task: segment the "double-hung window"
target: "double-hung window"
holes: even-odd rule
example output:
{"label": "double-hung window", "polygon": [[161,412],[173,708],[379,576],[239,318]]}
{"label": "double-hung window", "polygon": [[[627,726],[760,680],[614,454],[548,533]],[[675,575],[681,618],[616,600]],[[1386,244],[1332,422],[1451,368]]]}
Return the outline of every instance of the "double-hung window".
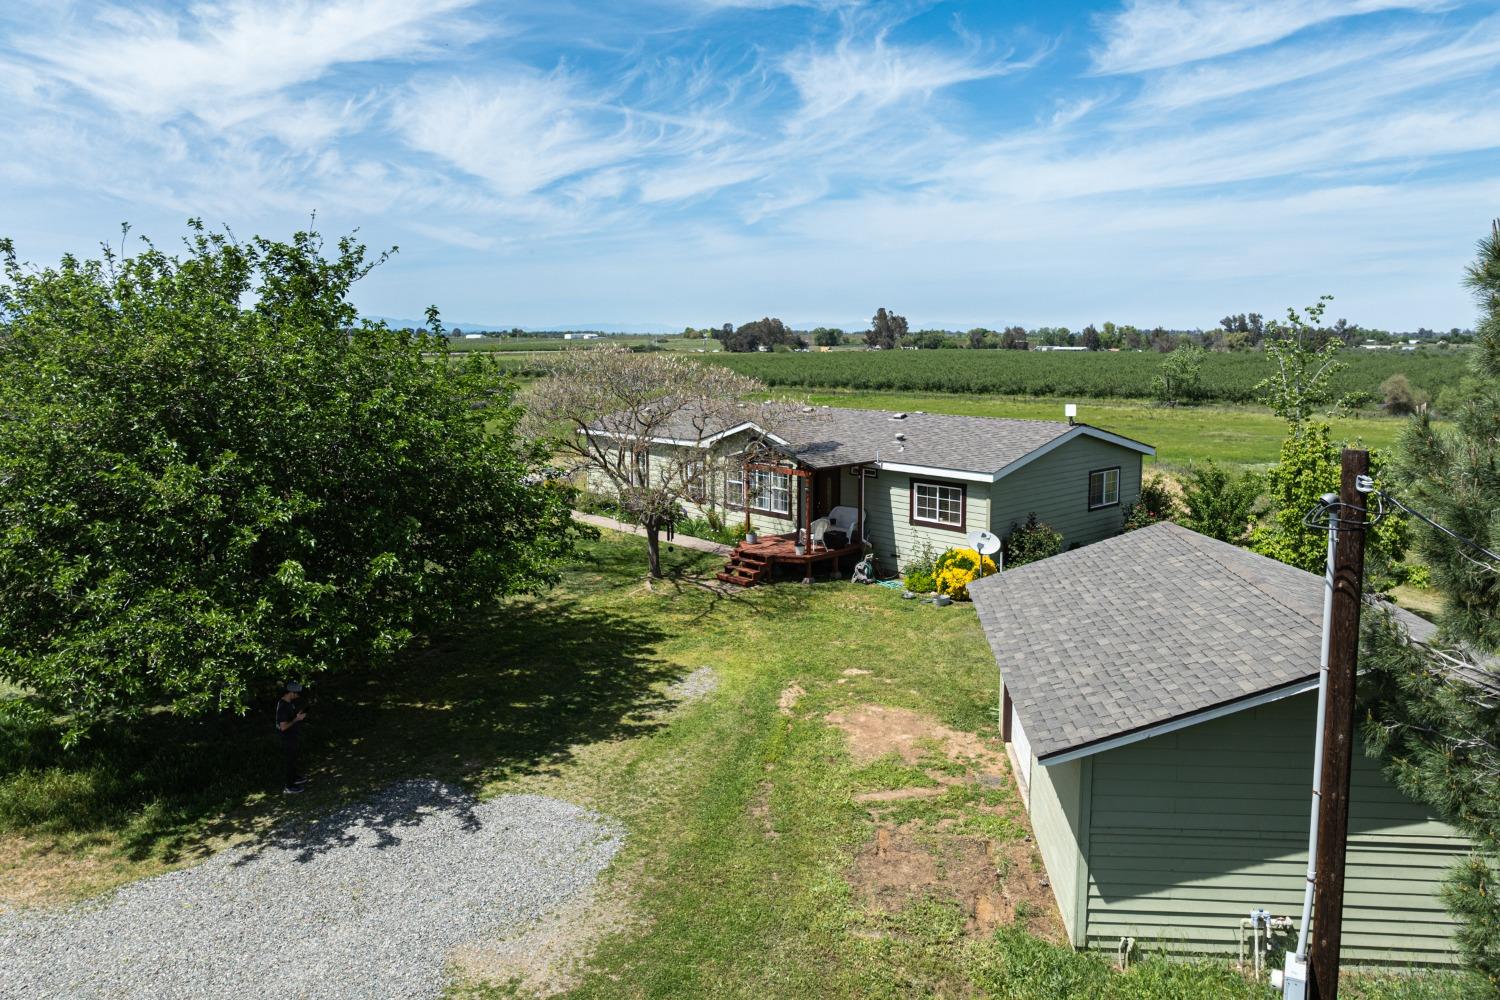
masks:
{"label": "double-hung window", "polygon": [[912,524],[930,526],[962,531],[965,526],[966,504],[966,487],[962,485],[916,480],[911,481],[910,520]]}
{"label": "double-hung window", "polygon": [[750,507],[754,510],[772,514],[789,516],[791,508],[790,475],[762,470],[751,470],[749,479]]}
{"label": "double-hung window", "polygon": [[1089,474],[1088,497],[1088,509],[1092,510],[1119,505],[1120,469],[1117,467],[1094,471]]}

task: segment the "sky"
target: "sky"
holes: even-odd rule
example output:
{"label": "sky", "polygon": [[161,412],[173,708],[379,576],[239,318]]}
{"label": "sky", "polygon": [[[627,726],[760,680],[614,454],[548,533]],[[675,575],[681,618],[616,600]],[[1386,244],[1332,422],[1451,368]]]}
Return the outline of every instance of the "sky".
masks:
{"label": "sky", "polygon": [[1472,325],[1476,310],[1459,277],[1500,206],[1500,3],[1451,0],[1142,0],[1096,3],[665,0],[591,4],[569,0],[242,0],[181,4],[8,0],[0,10],[0,231],[37,265],[119,241],[120,224],[169,246],[192,216],[242,235],[283,237],[308,226],[400,252],[357,285],[355,301],[366,314],[418,318],[430,302],[450,321],[521,327],[600,326],[683,328],[777,316],[795,325],[862,328],[880,305],[907,315],[913,328],[1116,323],[1210,328],[1227,312],[1277,313],[1334,294],[1330,315],[1393,331]]}

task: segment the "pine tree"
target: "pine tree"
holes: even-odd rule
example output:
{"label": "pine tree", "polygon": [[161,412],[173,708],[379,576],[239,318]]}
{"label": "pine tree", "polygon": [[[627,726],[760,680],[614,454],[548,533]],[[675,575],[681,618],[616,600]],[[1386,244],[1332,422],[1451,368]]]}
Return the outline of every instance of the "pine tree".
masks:
{"label": "pine tree", "polygon": [[[1500,991],[1500,745],[1500,569],[1475,550],[1426,525],[1414,524],[1416,545],[1445,601],[1437,638],[1427,646],[1416,645],[1388,615],[1368,615],[1362,642],[1361,699],[1367,747],[1399,788],[1431,807],[1474,842],[1474,851],[1449,874],[1442,896],[1460,922],[1457,940],[1469,964],[1485,976],[1496,996]],[[1475,376],[1451,428],[1435,428],[1426,414],[1417,415],[1403,438],[1389,487],[1405,503],[1492,551],[1500,548],[1500,224],[1498,220],[1466,275],[1466,284],[1477,293],[1482,311],[1472,363]]]}

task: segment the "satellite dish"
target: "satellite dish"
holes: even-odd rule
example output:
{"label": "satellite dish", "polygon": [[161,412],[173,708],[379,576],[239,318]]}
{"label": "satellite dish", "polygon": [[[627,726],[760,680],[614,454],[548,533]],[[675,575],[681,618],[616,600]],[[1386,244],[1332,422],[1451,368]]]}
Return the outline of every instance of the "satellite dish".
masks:
{"label": "satellite dish", "polygon": [[981,555],[991,555],[1001,550],[1001,540],[993,533],[983,530],[975,530],[967,534],[967,540],[970,546]]}

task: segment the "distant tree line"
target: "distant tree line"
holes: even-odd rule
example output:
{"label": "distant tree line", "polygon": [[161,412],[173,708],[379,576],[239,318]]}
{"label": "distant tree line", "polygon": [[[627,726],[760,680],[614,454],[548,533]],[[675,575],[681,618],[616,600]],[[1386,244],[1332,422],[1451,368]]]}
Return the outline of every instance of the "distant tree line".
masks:
{"label": "distant tree line", "polygon": [[[1066,326],[1007,326],[996,329],[977,327],[964,331],[930,328],[911,331],[906,317],[883,306],[874,313],[867,330],[852,333],[839,328],[817,327],[810,331],[795,331],[779,319],[767,317],[737,327],[729,322],[716,327],[685,328],[681,336],[687,339],[716,339],[729,352],[745,352],[806,349],[810,344],[818,347],[859,346],[874,350],[919,349],[1025,350],[1043,348],[1068,348],[1092,351],[1152,351],[1168,355],[1185,345],[1211,352],[1255,352],[1289,335],[1287,323],[1253,312],[1224,315],[1213,329],[1170,329],[1160,326],[1147,328],[1107,321],[1074,330]],[[1443,332],[1423,327],[1406,333],[1363,327],[1342,318],[1296,332],[1305,346],[1318,351],[1335,342],[1347,347],[1369,344],[1393,347],[1410,341],[1456,344],[1472,343],[1474,332],[1455,327]]]}

